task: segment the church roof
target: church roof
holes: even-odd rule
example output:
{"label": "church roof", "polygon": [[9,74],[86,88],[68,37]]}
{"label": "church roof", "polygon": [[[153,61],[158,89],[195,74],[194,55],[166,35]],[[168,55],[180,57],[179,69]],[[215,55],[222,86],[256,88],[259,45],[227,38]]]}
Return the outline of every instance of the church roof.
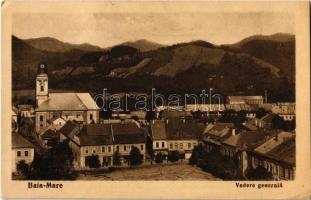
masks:
{"label": "church roof", "polygon": [[48,99],[40,104],[36,110],[37,111],[47,111],[68,110],[80,110],[78,111],[85,110],[94,110],[98,109],[98,108],[89,93],[50,93]]}

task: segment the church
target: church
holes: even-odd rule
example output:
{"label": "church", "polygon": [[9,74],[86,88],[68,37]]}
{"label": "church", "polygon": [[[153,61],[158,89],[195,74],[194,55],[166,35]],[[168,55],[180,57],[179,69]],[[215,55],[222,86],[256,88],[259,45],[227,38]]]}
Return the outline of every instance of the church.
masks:
{"label": "church", "polygon": [[44,63],[39,65],[38,73],[36,79],[36,96],[37,108],[35,109],[36,127],[36,132],[39,132],[48,126],[48,122],[54,120],[52,119],[61,118],[67,121],[70,120],[74,120],[80,123],[85,124],[98,123],[99,119],[99,109],[95,102],[89,93],[50,93],[48,86],[48,78],[47,67]]}

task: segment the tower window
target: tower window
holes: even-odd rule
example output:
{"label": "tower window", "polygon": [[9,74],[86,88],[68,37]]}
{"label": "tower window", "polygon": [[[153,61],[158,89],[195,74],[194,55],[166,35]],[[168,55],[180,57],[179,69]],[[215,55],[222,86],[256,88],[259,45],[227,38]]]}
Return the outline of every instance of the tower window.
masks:
{"label": "tower window", "polygon": [[40,122],[44,121],[43,120],[43,116],[41,114],[40,116]]}
{"label": "tower window", "polygon": [[93,114],[90,114],[90,120],[93,120]]}
{"label": "tower window", "polygon": [[40,87],[40,91],[43,92],[44,90],[44,86],[42,84]]}

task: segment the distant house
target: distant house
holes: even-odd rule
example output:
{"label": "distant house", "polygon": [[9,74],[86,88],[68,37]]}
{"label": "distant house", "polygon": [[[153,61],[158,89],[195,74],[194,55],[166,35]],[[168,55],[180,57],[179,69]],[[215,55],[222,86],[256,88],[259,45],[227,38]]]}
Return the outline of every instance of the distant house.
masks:
{"label": "distant house", "polygon": [[36,79],[36,94],[37,106],[39,106],[35,109],[36,125],[36,131],[38,132],[48,126],[48,121],[52,119],[60,117],[66,120],[74,120],[86,124],[94,123],[98,123],[99,119],[99,109],[93,99],[89,93],[53,93],[49,92],[48,87],[48,79],[47,70],[45,65],[41,64],[39,67],[39,73]]}
{"label": "distant house", "polygon": [[264,101],[263,96],[228,96],[227,99],[227,103],[230,104],[249,104],[260,105],[264,103]]}
{"label": "distant house", "polygon": [[261,129],[269,129],[273,128],[273,123],[272,123],[274,118],[278,116],[277,115],[273,113],[269,113],[267,114],[261,118],[256,118],[256,117],[246,122],[245,127],[250,130],[257,130],[258,128]]}
{"label": "distant house", "polygon": [[45,131],[39,136],[45,147],[50,148],[48,147],[53,147],[54,145],[60,141],[60,133],[56,130],[47,129],[46,131]]}
{"label": "distant house", "polygon": [[204,147],[207,152],[209,152],[214,149],[220,150],[220,148],[222,144],[222,142],[231,136],[236,134],[236,130],[233,123],[217,123],[215,124],[209,124],[205,129],[203,133],[203,141]]}
{"label": "distant house", "polygon": [[26,164],[30,165],[32,162],[34,158],[34,147],[32,143],[31,143],[22,136],[19,134],[13,131],[12,136],[12,172],[15,173],[17,172],[17,166],[20,161],[24,161]]}
{"label": "distant house", "polygon": [[295,103],[278,103],[272,107],[271,110],[274,113],[278,115],[284,119],[282,120],[289,121],[294,120],[295,118]]}
{"label": "distant house", "polygon": [[296,148],[295,141],[295,134],[287,132],[281,132],[261,145],[256,148],[251,152],[250,156],[251,166],[254,168],[261,166],[265,168],[272,173],[273,179],[278,180],[293,180],[295,177],[295,167],[296,169],[295,162],[296,155],[295,146]]}
{"label": "distant house", "polygon": [[18,105],[18,109],[21,114],[22,117],[34,117],[34,106],[32,105],[28,105],[24,104],[22,105]]}
{"label": "distant house", "polygon": [[52,119],[47,120],[47,122],[50,126],[51,128],[52,126],[54,130],[58,130],[64,126],[66,122],[66,120],[61,117],[57,117]]}
{"label": "distant house", "polygon": [[[257,131],[247,131],[234,135],[233,135],[228,138],[222,142],[222,146],[221,151],[222,155],[229,157],[231,159],[237,159],[238,174],[245,175],[245,173],[248,168],[248,164],[249,160],[247,152],[250,150],[252,150],[263,143],[269,138],[273,136],[273,135],[277,133],[275,131],[271,132]],[[236,169],[231,169],[234,170]]]}
{"label": "distant house", "polygon": [[172,151],[178,151],[180,155],[184,156],[187,159],[189,159],[192,153],[194,146],[198,145],[199,141],[201,140],[204,127],[203,123],[199,123],[192,119],[188,119],[170,118],[171,119],[160,120],[156,120],[152,121],[150,127],[153,145],[153,150],[155,154],[159,152],[163,153],[164,155],[168,155]]}

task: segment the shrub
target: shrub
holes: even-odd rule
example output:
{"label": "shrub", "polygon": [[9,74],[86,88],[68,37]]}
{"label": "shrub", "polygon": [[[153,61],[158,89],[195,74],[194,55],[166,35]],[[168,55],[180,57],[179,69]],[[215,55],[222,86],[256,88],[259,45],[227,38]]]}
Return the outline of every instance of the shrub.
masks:
{"label": "shrub", "polygon": [[98,155],[92,155],[90,156],[86,156],[85,159],[85,165],[91,168],[99,168],[100,166],[100,161]]}
{"label": "shrub", "polygon": [[164,155],[160,152],[156,154],[155,158],[155,162],[158,163],[162,163],[164,159]]}
{"label": "shrub", "polygon": [[172,151],[170,152],[169,152],[168,156],[168,160],[172,162],[177,162],[179,159],[179,155],[178,151]]}
{"label": "shrub", "polygon": [[28,176],[29,172],[29,165],[23,160],[22,160],[18,162],[17,165],[17,171],[21,173],[22,175],[27,176]]}
{"label": "shrub", "polygon": [[137,147],[133,147],[130,152],[129,161],[130,161],[130,165],[140,165],[142,162],[143,156],[140,152],[140,151]]}

